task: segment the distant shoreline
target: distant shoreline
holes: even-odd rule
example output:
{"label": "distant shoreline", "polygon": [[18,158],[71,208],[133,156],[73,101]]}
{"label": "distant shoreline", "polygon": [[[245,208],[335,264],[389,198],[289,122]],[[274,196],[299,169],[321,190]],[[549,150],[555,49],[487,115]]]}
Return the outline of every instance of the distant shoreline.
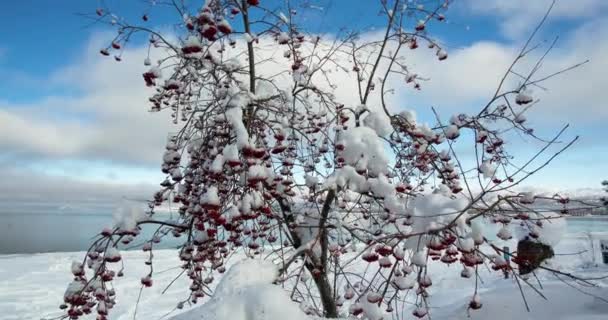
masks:
{"label": "distant shoreline", "polygon": [[591,220],[596,220],[596,219],[600,220],[604,220],[608,219],[608,215],[586,215],[584,216],[568,216],[564,217],[567,219],[586,220],[584,219]]}

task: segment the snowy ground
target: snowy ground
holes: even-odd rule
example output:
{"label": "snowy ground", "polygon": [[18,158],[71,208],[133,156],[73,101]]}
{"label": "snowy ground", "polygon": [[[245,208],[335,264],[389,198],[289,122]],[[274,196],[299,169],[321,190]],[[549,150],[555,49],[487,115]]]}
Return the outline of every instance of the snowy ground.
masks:
{"label": "snowy ground", "polygon": [[[472,288],[460,278],[454,278],[451,273],[437,283],[434,280],[435,293],[432,299],[432,307],[433,319],[481,319],[504,320],[516,319],[521,320],[593,320],[608,319],[608,279],[603,279],[595,282],[599,287],[584,287],[569,281],[567,285],[548,271],[537,270],[537,275],[542,286],[541,291],[546,300],[522,282],[523,293],[530,308],[528,313],[516,281],[512,279],[504,279],[495,273],[482,274],[483,283],[479,292],[483,306],[480,310],[467,312],[467,307],[472,295]],[[587,278],[608,276],[608,265],[603,264],[601,253],[599,249],[599,239],[608,239],[608,233],[587,233],[569,234],[558,244],[555,250],[556,256],[547,263],[548,267]],[[537,280],[532,277],[528,281],[539,288]],[[516,246],[513,240],[509,245],[512,248]],[[568,279],[561,275],[560,279]]]}
{"label": "snowy ground", "polygon": [[[16,320],[50,318],[59,314],[58,308],[67,284],[72,278],[69,272],[71,261],[82,258],[83,253],[48,253],[21,255],[0,255],[0,320]],[[483,273],[480,293],[483,305],[482,310],[471,312],[471,319],[592,319],[608,319],[608,303],[570,288],[548,273],[538,274],[543,284],[543,292],[548,300],[543,299],[530,289],[523,290],[532,310],[527,313],[515,280],[505,280],[495,273]],[[169,250],[155,252],[154,287],[143,290],[137,311],[134,307],[140,291],[139,278],[146,273],[145,256],[137,250],[123,253],[125,264],[125,277],[116,281],[118,304],[112,312],[110,319],[135,319],[149,319],[169,318],[177,313],[166,314],[173,310],[177,302],[186,297],[187,281],[181,278],[162,295],[164,288],[182,271],[174,268],[178,263],[175,253]],[[552,267],[589,277],[608,275],[608,265],[602,264],[598,238],[608,239],[608,233],[567,234],[556,248],[557,255],[550,263]],[[453,270],[445,269],[453,272],[434,272],[431,311],[434,319],[467,319],[466,305],[472,293],[471,286]],[[608,279],[598,281],[599,288],[579,288],[608,300]],[[460,268],[432,264],[433,268]],[[198,317],[198,319],[210,319],[207,317]],[[585,251],[577,255],[569,254]]]}

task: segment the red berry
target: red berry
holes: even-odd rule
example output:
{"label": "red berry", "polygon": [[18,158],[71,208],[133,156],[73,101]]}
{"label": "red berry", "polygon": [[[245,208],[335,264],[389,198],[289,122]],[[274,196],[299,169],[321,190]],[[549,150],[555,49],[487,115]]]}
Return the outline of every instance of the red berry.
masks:
{"label": "red berry", "polygon": [[149,275],[147,276],[142,278],[141,281],[142,285],[144,285],[146,287],[151,287],[152,285],[152,279]]}

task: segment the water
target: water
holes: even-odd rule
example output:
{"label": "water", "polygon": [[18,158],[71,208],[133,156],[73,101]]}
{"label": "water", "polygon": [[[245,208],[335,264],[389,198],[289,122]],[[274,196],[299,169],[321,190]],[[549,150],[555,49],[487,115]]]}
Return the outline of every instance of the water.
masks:
{"label": "water", "polygon": [[598,232],[608,232],[608,216],[596,216],[594,217],[575,217],[567,219],[567,233],[575,233]]}
{"label": "water", "polygon": [[[93,237],[98,234],[105,227],[112,226],[113,220],[111,214],[83,214],[75,213],[51,214],[40,212],[42,213],[18,213],[0,214],[0,254],[27,253],[60,252],[84,251],[88,249]],[[138,244],[146,239],[150,239],[156,228],[148,225],[132,244]],[[176,239],[169,235],[156,247],[163,248],[174,247],[178,245],[181,238]]]}
{"label": "water", "polygon": [[[61,214],[50,214],[46,212],[36,213],[6,213],[0,214],[0,254],[83,251],[87,250],[92,238],[104,227],[112,225],[112,214],[98,214],[91,212],[84,214],[76,212],[68,212]],[[567,219],[567,233],[604,232],[608,232],[608,217],[577,217]],[[150,238],[155,228],[151,226],[146,226],[141,234],[133,244],[137,244]],[[165,248],[177,246],[183,238],[174,238],[168,235],[159,246]],[[489,229],[490,239],[496,232]]]}

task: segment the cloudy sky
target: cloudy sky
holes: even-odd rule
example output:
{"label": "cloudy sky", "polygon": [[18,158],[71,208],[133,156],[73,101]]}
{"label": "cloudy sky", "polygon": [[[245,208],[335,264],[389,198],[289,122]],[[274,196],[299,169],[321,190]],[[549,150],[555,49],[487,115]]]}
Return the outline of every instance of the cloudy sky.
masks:
{"label": "cloudy sky", "polygon": [[[149,195],[161,178],[159,167],[167,132],[172,130],[168,114],[149,114],[146,102],[149,92],[141,78],[147,47],[135,43],[123,53],[123,61],[119,63],[98,54],[99,49],[107,44],[112,35],[106,27],[92,24],[78,13],[92,13],[100,2],[95,0],[24,0],[7,2],[0,13],[0,204],[39,201],[61,204],[88,201],[113,202],[122,196],[143,197]],[[548,22],[537,38],[537,43],[550,42],[559,36],[559,42],[543,64],[543,72],[547,74],[588,59],[589,63],[569,73],[546,82],[543,89],[536,88],[533,95],[541,100],[528,117],[539,133],[549,136],[567,123],[571,125],[566,138],[580,135],[580,141],[541,174],[527,181],[528,186],[562,189],[597,187],[602,179],[608,178],[608,124],[608,76],[608,0],[558,0]],[[431,79],[420,92],[405,88],[397,95],[395,109],[406,108],[416,110],[420,118],[431,121],[430,108],[435,107],[447,117],[455,113],[478,110],[493,93],[498,81],[550,4],[549,0],[456,0],[448,13],[448,23],[442,26],[432,26],[428,29],[447,47],[450,57],[440,64],[433,55],[414,54],[409,61],[417,72]],[[343,28],[359,28],[371,34],[383,23],[377,13],[379,0],[309,0],[323,9],[302,18],[306,29],[315,33],[334,33]],[[149,12],[151,25],[167,28],[177,17],[161,8],[148,8],[139,0],[106,0],[105,4],[128,18],[135,19],[144,11]],[[517,153],[525,154],[539,146],[524,139],[509,146]]]}

